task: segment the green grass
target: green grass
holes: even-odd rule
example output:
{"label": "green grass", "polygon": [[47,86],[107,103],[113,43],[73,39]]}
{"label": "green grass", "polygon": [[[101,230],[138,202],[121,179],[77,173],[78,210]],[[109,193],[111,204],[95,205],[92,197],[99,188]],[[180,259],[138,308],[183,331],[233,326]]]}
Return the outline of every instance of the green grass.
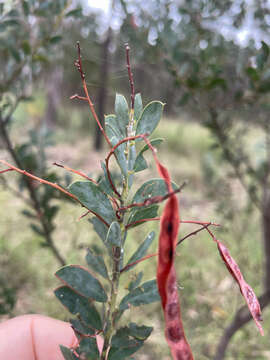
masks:
{"label": "green grass", "polygon": [[[208,197],[208,185],[204,180],[202,169],[203,160],[209,150],[212,140],[208,131],[197,124],[179,119],[164,119],[154,137],[162,137],[166,139],[159,149],[158,156],[170,171],[174,180],[180,185],[186,178],[190,182],[180,195],[181,213],[182,219],[195,219],[217,221],[224,221],[225,229],[216,231],[217,235],[228,247],[244,273],[246,279],[260,295],[262,286],[262,265],[263,257],[261,245],[260,218],[256,212],[246,216],[243,211],[244,203],[237,212],[237,216],[228,221],[224,219],[223,213],[216,211],[219,200],[218,191],[216,200]],[[214,243],[205,232],[185,241],[178,250],[176,266],[179,284],[183,319],[187,335],[197,360],[212,359],[216,345],[225,327],[230,323],[236,311],[244,302],[221,259]],[[53,274],[59,266],[48,249],[40,247],[40,238],[33,234],[29,228],[29,222],[20,212],[25,207],[22,201],[0,187],[0,257],[1,271],[5,272],[9,284],[17,289],[17,304],[13,311],[12,316],[28,313],[40,313],[67,320],[69,316],[53,296],[53,289],[59,284]],[[57,216],[54,238],[57,246],[70,263],[79,263],[85,265],[84,255],[86,247],[97,246],[102,247],[102,243],[97,237],[87,219],[76,221],[83,212],[79,206],[64,202]],[[139,359],[170,359],[169,351],[163,336],[163,318],[160,304],[153,304],[140,309],[132,308],[126,312],[124,320],[134,321],[155,327],[153,334],[145,346],[134,358]],[[269,350],[270,312],[268,308],[264,313],[264,325],[266,334],[264,338],[259,337],[254,324],[250,322],[247,326],[237,333],[230,345],[226,359],[237,360],[248,359],[265,360],[269,359]],[[76,128],[76,133],[81,135],[78,141],[75,136],[63,136],[68,133],[63,128],[54,132],[56,142],[64,141],[65,145],[57,145],[57,149],[62,146],[69,151],[70,159],[75,153],[73,163],[66,164],[97,176],[97,160],[94,153],[90,153],[92,144],[89,136],[89,155],[87,151],[88,145],[88,136],[77,127],[79,118],[77,113],[69,123],[70,131]],[[155,222],[145,224],[130,231],[126,244],[127,260],[151,230],[156,230],[156,238],[148,253],[157,251],[159,224]],[[151,258],[122,276],[120,296],[124,295],[127,284],[137,271],[145,271],[144,281],[154,278],[156,270],[156,258]],[[27,115],[24,110],[19,109],[18,126],[12,134],[19,141],[19,134],[26,122]],[[144,175],[138,173],[138,184],[152,176],[158,176],[153,163]],[[183,236],[196,227],[182,224],[179,236]],[[13,174],[5,174],[13,185]],[[238,188],[236,198],[240,195]],[[147,159],[151,162],[150,153]]]}

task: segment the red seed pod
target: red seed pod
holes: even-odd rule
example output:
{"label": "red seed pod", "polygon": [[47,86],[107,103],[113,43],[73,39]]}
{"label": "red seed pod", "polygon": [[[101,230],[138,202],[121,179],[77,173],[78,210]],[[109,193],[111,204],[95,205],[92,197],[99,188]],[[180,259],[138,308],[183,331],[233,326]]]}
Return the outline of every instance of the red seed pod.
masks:
{"label": "red seed pod", "polygon": [[246,283],[240,270],[237,264],[230,254],[229,251],[224,244],[222,244],[219,240],[215,239],[219,252],[226,266],[238,284],[241,292],[247,303],[250,312],[262,336],[265,335],[261,324],[262,318],[261,310],[259,302],[252,288]]}
{"label": "red seed pod", "polygon": [[[165,319],[166,326],[165,333],[166,339],[170,348],[174,360],[193,360],[193,356],[189,345],[186,339],[181,318],[181,314],[180,305],[177,288],[176,274],[174,266],[175,252],[180,222],[179,209],[179,205],[178,200],[175,194],[172,194],[167,201],[165,205],[161,219],[161,226],[159,240],[158,262],[157,275],[157,282]],[[172,188],[169,174],[166,168],[157,161],[156,161],[159,173],[166,182],[169,192],[172,192]]]}

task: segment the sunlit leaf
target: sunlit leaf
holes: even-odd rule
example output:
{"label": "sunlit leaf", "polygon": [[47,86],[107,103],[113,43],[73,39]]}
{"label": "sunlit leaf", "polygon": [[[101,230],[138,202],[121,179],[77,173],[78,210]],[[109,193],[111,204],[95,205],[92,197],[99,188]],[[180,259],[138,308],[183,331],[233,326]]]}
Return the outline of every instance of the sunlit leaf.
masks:
{"label": "sunlit leaf", "polygon": [[161,118],[163,110],[164,104],[158,101],[153,101],[148,104],[144,109],[138,121],[136,131],[136,135],[141,134],[146,134],[146,133],[150,135],[154,131],[158,124]]}

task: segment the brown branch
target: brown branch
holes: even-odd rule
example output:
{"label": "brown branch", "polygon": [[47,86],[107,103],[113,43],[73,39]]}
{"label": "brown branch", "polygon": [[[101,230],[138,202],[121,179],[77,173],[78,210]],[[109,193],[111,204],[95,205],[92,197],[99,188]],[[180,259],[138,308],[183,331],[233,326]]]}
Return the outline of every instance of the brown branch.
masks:
{"label": "brown branch", "polygon": [[79,94],[75,94],[71,96],[70,95],[70,100],[77,99],[85,101],[87,101],[89,100],[85,97],[77,95]]}
{"label": "brown branch", "polygon": [[78,202],[83,206],[84,206],[77,197],[66,190],[59,185],[46,180],[38,177],[30,173],[25,170],[20,169],[10,164],[4,160],[0,160],[1,163],[9,167],[17,172],[22,174],[23,175],[28,176],[28,177],[41,183],[44,184],[48,185],[62,192],[73,199]]}
{"label": "brown branch", "polygon": [[54,162],[53,165],[60,167],[68,171],[76,174],[82,177],[83,177],[97,185],[99,184],[96,181],[89,177],[85,174],[81,172],[71,168],[65,165],[57,164],[59,163]]}
{"label": "brown branch", "polygon": [[2,174],[10,171],[14,171],[14,169],[9,168],[1,171],[0,170],[0,174]]}
{"label": "brown branch", "polygon": [[89,95],[85,79],[85,74],[82,67],[81,54],[80,44],[81,43],[77,42],[78,55],[78,59],[76,60],[74,64],[80,73],[84,91],[85,93],[86,99],[89,105],[90,109],[91,112],[103,135],[105,138],[109,146],[112,148],[112,145],[100,122],[97,115],[92,102]]}
{"label": "brown branch", "polygon": [[131,263],[126,265],[125,267],[120,270],[120,274],[121,273],[128,270],[131,267],[141,262],[150,258],[158,255],[158,253],[155,253],[147,255],[140,259]]}
{"label": "brown branch", "polygon": [[[235,315],[233,320],[229,326],[225,329],[223,334],[218,344],[215,356],[214,355],[214,360],[222,360],[225,358],[225,354],[230,341],[236,332],[248,323],[252,318],[251,314],[246,307],[247,306],[242,306]],[[270,290],[267,291],[260,296],[259,295],[258,299],[262,310],[270,304]]]}
{"label": "brown branch", "polygon": [[207,224],[206,224],[200,228],[190,233],[184,237],[180,239],[177,243],[177,246],[181,244],[183,241],[191,236],[193,236],[197,234],[199,232],[205,229],[208,229],[209,226],[213,224],[209,223]]}
{"label": "brown branch", "polygon": [[[131,267],[143,261],[158,255],[158,253],[155,253],[147,255],[140,259],[136,261],[126,265],[125,267],[120,270],[120,274],[121,273],[128,270]],[[199,232],[203,230],[208,228],[210,226],[214,224],[210,223],[206,223],[204,226],[190,233],[184,237],[180,239],[177,243],[177,246],[183,242],[186,239],[197,234]],[[155,220],[158,218],[154,218]]]}
{"label": "brown branch", "polygon": [[[144,202],[137,203],[133,203],[126,206],[118,209],[118,213],[124,212],[129,209],[136,207],[139,207],[148,206],[162,202],[167,199],[171,196],[181,191],[183,187],[184,186],[180,186],[180,187],[171,192],[168,192],[166,195],[162,196],[154,196],[143,201]],[[144,221],[144,220],[145,219],[141,220]],[[157,219],[156,217],[155,219]]]}
{"label": "brown branch", "polygon": [[[114,146],[111,149],[105,160],[108,179],[113,190],[115,194],[119,197],[121,197],[121,196],[115,187],[112,180],[109,168],[109,163],[110,157],[114,154],[115,156],[115,150],[122,144],[131,140],[134,140],[138,138],[142,138],[146,141],[147,141],[146,136],[148,135],[144,134],[141,134],[143,135],[138,135],[125,138],[120,141]],[[152,146],[151,143],[150,145]]]}
{"label": "brown branch", "polygon": [[[205,226],[203,225],[216,226],[218,227],[222,225],[216,223],[210,222],[192,221],[191,220],[189,221],[181,220],[180,223],[187,224],[195,224]],[[127,225],[126,224],[126,229],[127,229],[137,224],[150,221],[159,221],[160,219],[160,217],[157,217],[153,218],[141,219]]]}
{"label": "brown branch", "polygon": [[71,198],[79,203],[79,204],[87,209],[101,220],[105,225],[109,227],[109,225],[102,217],[92,210],[87,208],[77,197],[63,188],[59,185],[46,180],[38,177],[24,170],[18,168],[8,163],[4,160],[0,160],[0,162],[13,169],[17,172],[41,183],[44,184],[48,185],[60,191]]}

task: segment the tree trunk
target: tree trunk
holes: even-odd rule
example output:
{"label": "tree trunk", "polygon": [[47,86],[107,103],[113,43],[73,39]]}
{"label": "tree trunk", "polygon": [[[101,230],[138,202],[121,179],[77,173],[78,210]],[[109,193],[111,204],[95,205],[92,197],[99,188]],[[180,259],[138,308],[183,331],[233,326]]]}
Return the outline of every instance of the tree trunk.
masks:
{"label": "tree trunk", "polygon": [[[110,27],[108,30],[106,39],[102,45],[102,62],[100,68],[100,87],[97,100],[98,104],[98,117],[102,126],[104,127],[104,115],[106,110],[107,96],[107,91],[109,76],[109,64],[110,54],[109,49],[112,37],[112,31]],[[97,124],[96,129],[95,142],[94,147],[96,151],[101,150],[103,145],[103,141],[102,134]]]}
{"label": "tree trunk", "polygon": [[49,71],[48,77],[46,82],[47,94],[47,104],[45,116],[45,123],[48,128],[54,128],[57,122],[57,113],[58,107],[60,103],[61,85],[62,79],[62,72],[61,70],[58,66],[56,69],[50,72]]}

